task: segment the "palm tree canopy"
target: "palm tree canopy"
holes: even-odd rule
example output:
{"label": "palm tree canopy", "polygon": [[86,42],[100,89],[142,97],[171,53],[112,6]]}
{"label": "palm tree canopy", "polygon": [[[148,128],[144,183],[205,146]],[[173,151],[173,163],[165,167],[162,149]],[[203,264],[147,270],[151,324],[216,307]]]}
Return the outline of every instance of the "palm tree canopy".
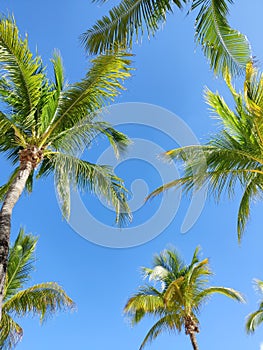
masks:
{"label": "palm tree canopy", "polygon": [[[87,147],[91,144],[95,137],[100,134],[108,139],[117,156],[129,144],[126,136],[98,118],[98,113],[104,105],[115,98],[123,88],[122,82],[130,76],[130,60],[129,55],[122,51],[101,55],[94,59],[90,69],[82,80],[73,84],[66,84],[64,77],[62,59],[57,51],[51,60],[53,66],[54,82],[49,79],[42,61],[38,55],[34,57],[29,48],[27,39],[22,39],[13,18],[0,18],[0,67],[1,71],[0,86],[0,99],[3,107],[0,112],[0,149],[15,165],[29,160],[33,163],[33,169],[27,181],[27,189],[31,192],[34,176],[40,177],[54,173],[55,180],[64,215],[68,218],[70,207],[70,185],[76,186],[102,196],[115,207],[117,215],[117,221],[121,222],[129,217],[129,209],[126,200],[126,192],[122,180],[116,176],[111,168],[105,165],[94,164],[77,156]],[[4,198],[19,169],[17,165],[8,182],[0,188],[0,198]]]}
{"label": "palm tree canopy", "polygon": [[241,240],[248,219],[250,215],[251,201],[258,199],[262,195],[263,185],[263,126],[262,122],[263,110],[263,77],[251,63],[247,67],[246,77],[243,93],[236,91],[231,83],[230,75],[226,72],[225,79],[234,99],[235,107],[231,109],[225,101],[218,93],[214,93],[209,90],[206,91],[206,98],[213,114],[220,122],[222,127],[219,133],[213,136],[206,145],[198,146],[188,146],[168,151],[166,154],[167,158],[183,161],[183,166],[184,172],[182,177],[160,187],[150,194],[149,198],[159,194],[163,191],[173,187],[181,186],[185,192],[191,191],[194,187],[207,186],[209,192],[215,196],[216,200],[220,200],[222,194],[225,190],[231,198],[235,194],[237,182],[243,191],[239,207],[237,225],[238,239]]}
{"label": "palm tree canopy", "polygon": [[36,243],[38,239],[29,234],[25,234],[24,230],[20,229],[19,235],[11,248],[9,252],[7,274],[5,286],[3,307],[2,312],[2,317],[0,325],[0,349],[10,349],[22,338],[23,332],[22,328],[14,321],[13,317],[21,317],[30,313],[40,317],[41,322],[45,319],[59,311],[73,308],[74,304],[72,300],[58,284],[54,282],[41,283],[24,289],[25,285],[31,278],[31,273],[34,268]]}
{"label": "palm tree canopy", "polygon": [[88,30],[82,35],[81,39],[87,51],[94,54],[101,53],[112,48],[114,44],[118,43],[132,48],[133,38],[139,39],[145,31],[148,37],[152,36],[158,31],[160,27],[166,20],[166,16],[174,11],[174,7],[181,9],[186,5],[190,5],[191,10],[199,9],[196,19],[196,30],[195,39],[201,46],[210,63],[216,74],[221,73],[226,65],[233,74],[238,74],[245,69],[246,63],[250,60],[251,56],[250,46],[246,37],[236,30],[232,29],[227,21],[228,9],[228,3],[233,3],[233,0],[174,0],[170,1],[164,0],[122,0],[119,5],[112,8],[107,16],[104,16],[94,24],[92,28]]}
{"label": "palm tree canopy", "polygon": [[148,279],[151,284],[148,283],[140,287],[138,292],[128,299],[123,311],[128,315],[131,320],[132,324],[137,324],[147,315],[151,315],[158,319],[157,321],[149,331],[141,345],[141,349],[149,342],[155,339],[161,333],[165,331],[181,332],[184,326],[187,332],[187,322],[190,321],[196,328],[195,332],[197,332],[199,322],[197,317],[201,307],[209,298],[213,293],[219,293],[238,301],[244,302],[242,295],[234,289],[222,287],[208,287],[209,279],[212,273],[209,267],[208,259],[200,260],[198,255],[199,253],[199,247],[194,252],[191,262],[188,266],[174,249],[167,249],[154,257],[153,268],[142,267],[143,277]]}

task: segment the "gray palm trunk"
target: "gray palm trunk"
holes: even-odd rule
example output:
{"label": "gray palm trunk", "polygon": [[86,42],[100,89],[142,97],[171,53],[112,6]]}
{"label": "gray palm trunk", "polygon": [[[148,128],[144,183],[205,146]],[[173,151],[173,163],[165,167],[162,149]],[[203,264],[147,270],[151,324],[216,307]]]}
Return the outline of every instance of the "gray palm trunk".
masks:
{"label": "gray palm trunk", "polygon": [[8,257],[10,236],[11,226],[11,221],[12,213],[13,209],[24,189],[27,181],[32,171],[38,163],[42,158],[42,151],[35,147],[30,147],[25,149],[20,152],[20,165],[19,169],[6,194],[0,213],[0,321],[2,314],[2,306],[4,294],[5,279],[7,268],[7,261]]}
{"label": "gray palm trunk", "polygon": [[189,335],[191,342],[192,345],[194,350],[198,350],[199,349],[196,338],[195,332],[190,332]]}

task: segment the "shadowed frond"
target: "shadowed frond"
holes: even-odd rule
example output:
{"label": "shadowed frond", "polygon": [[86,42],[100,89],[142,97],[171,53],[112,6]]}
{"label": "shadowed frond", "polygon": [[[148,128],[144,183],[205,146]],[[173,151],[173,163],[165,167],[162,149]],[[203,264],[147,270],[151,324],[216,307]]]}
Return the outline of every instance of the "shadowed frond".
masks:
{"label": "shadowed frond", "polygon": [[171,332],[171,331],[175,332],[176,331],[180,332],[182,327],[182,320],[175,314],[168,314],[170,315],[166,315],[156,322],[151,328],[144,339],[139,349],[142,350],[148,342],[149,343],[150,343],[155,339],[162,333],[165,331]]}
{"label": "shadowed frond", "polygon": [[23,335],[23,331],[21,327],[12,319],[12,317],[5,312],[4,313],[3,311],[0,326],[1,324],[0,337],[0,346],[1,350],[9,350],[15,347],[20,340],[21,340]]}

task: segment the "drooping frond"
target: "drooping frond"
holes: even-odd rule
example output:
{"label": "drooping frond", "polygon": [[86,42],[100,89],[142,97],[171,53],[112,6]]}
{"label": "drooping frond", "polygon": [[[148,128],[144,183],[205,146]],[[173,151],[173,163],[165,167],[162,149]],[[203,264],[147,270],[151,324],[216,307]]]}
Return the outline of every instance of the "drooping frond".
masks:
{"label": "drooping frond", "polygon": [[41,92],[43,83],[43,69],[41,60],[38,56],[34,58],[29,48],[27,38],[23,39],[21,38],[14,20],[11,18],[7,19],[2,17],[0,21],[0,69],[8,84],[9,88],[4,91],[0,89],[0,98],[12,108],[13,118],[18,125],[24,126],[27,128],[34,124],[34,115],[41,96]]}
{"label": "drooping frond", "polygon": [[25,235],[24,229],[21,228],[13,246],[12,245],[9,251],[7,273],[6,280],[4,297],[4,301],[8,300],[20,290],[23,286],[30,278],[30,274],[34,268],[33,264],[34,260],[34,253],[37,239],[31,235]]}
{"label": "drooping frond", "polygon": [[74,303],[64,291],[61,286],[54,282],[48,282],[44,283],[38,284],[18,292],[5,302],[3,306],[3,311],[6,312],[11,313],[19,317],[23,316],[30,313],[33,315],[39,316],[41,322],[45,319],[59,311],[74,307]]}
{"label": "drooping frond", "polygon": [[113,128],[109,123],[101,121],[96,120],[96,117],[92,118],[88,117],[71,128],[62,132],[58,134],[52,142],[52,145],[57,149],[63,150],[64,152],[75,153],[82,153],[87,148],[95,141],[96,137],[106,137],[113,149],[117,158],[119,157],[121,153],[125,151],[126,147],[131,143],[127,137],[127,136]]}
{"label": "drooping frond", "polygon": [[100,108],[117,96],[123,88],[122,81],[129,77],[130,77],[130,64],[131,62],[127,53],[121,51],[116,53],[107,53],[109,54],[99,56],[92,61],[93,64],[86,76],[81,82],[73,84],[67,87],[60,95],[57,109],[53,119],[50,122],[43,136],[43,144],[62,132],[73,127],[78,123],[87,118],[88,115],[99,111]]}
{"label": "drooping frond", "polygon": [[164,311],[164,301],[161,293],[155,288],[151,286],[146,286],[140,288],[139,292],[132,296],[127,302],[124,308],[124,312],[130,319],[132,324],[139,323],[144,316],[148,314],[154,314],[152,315],[162,314]]}
{"label": "drooping frond", "polygon": [[70,202],[69,204],[70,194],[69,184],[77,187],[82,190],[88,190],[99,196],[101,196],[111,205],[115,208],[116,216],[116,222],[120,224],[124,223],[126,219],[130,220],[130,213],[127,201],[127,192],[121,179],[115,175],[113,171],[110,167],[103,165],[99,165],[88,162],[67,154],[57,153],[53,156],[53,160],[56,184],[60,198],[62,202],[62,207],[64,211],[64,216],[69,217]]}
{"label": "drooping frond", "polygon": [[[257,327],[261,325],[263,321],[263,302],[261,299],[261,301],[259,304],[258,310],[255,311],[248,315],[246,323],[246,331],[249,333],[254,333]],[[254,279],[254,285],[255,289],[261,297],[262,299],[263,293],[263,281],[258,279]]]}
{"label": "drooping frond", "polygon": [[119,5],[115,6],[109,11],[109,15],[104,17],[96,22],[94,26],[83,34],[81,38],[86,50],[93,54],[101,53],[113,49],[116,42],[120,44],[131,48],[134,37],[138,40],[141,35],[146,31],[148,37],[155,34],[154,33],[158,30],[160,23],[165,22],[167,12],[172,12],[172,5],[175,4],[178,8],[182,8],[183,4],[188,0],[122,0]]}
{"label": "drooping frond", "polygon": [[230,288],[222,287],[218,287],[214,286],[216,287],[211,287],[207,288],[199,293],[196,298],[199,303],[200,303],[205,300],[211,295],[215,294],[221,294],[236,301],[243,303],[245,303],[245,300],[243,295],[239,292],[234,289]]}
{"label": "drooping frond", "polygon": [[151,343],[158,336],[165,331],[171,332],[171,331],[175,332],[176,331],[180,332],[182,327],[182,320],[175,314],[174,313],[166,315],[158,320],[151,328],[144,339],[139,349],[142,350],[145,346],[147,343]]}
{"label": "drooping frond", "polygon": [[21,327],[12,319],[12,317],[5,312],[3,312],[0,324],[0,349],[3,350],[12,350],[21,339],[23,335],[23,331]]}
{"label": "drooping frond", "polygon": [[233,75],[235,75],[245,71],[246,65],[251,59],[251,53],[250,46],[246,37],[238,31],[231,28],[227,20],[228,11],[227,2],[232,3],[232,0],[193,0],[192,8],[201,7],[196,20],[196,39],[200,44],[204,52],[210,63],[211,68],[218,74],[224,72],[226,66]]}

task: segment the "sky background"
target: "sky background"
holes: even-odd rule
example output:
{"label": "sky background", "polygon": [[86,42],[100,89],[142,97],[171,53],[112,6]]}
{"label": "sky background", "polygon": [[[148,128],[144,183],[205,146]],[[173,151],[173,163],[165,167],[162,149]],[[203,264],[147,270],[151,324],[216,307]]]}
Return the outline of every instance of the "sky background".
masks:
{"label": "sky background", "polygon": [[[57,202],[52,178],[37,181],[32,196],[23,195],[14,211],[12,230],[12,241],[16,236],[21,225],[38,237],[36,272],[33,276],[32,283],[55,281],[61,284],[78,306],[74,313],[61,313],[56,317],[49,320],[41,327],[37,319],[28,318],[20,321],[24,331],[23,341],[17,346],[17,350],[72,349],[84,350],[121,349],[129,350],[138,349],[153,320],[146,320],[132,329],[121,312],[128,298],[142,282],[140,274],[140,266],[150,266],[153,254],[173,245],[189,263],[196,246],[202,246],[202,258],[208,257],[214,274],[210,284],[235,288],[245,295],[248,304],[242,305],[221,296],[214,296],[202,310],[200,316],[200,333],[196,336],[201,349],[252,349],[259,350],[263,341],[263,327],[259,328],[253,336],[247,336],[244,330],[245,317],[257,308],[258,297],[253,290],[252,278],[263,279],[262,230],[262,203],[258,202],[253,207],[252,216],[241,245],[237,245],[236,218],[240,194],[237,188],[235,201],[224,199],[217,205],[209,198],[198,220],[188,233],[182,234],[180,229],[189,204],[189,198],[178,199],[173,191],[165,196],[170,208],[179,207],[170,225],[152,240],[139,246],[122,249],[110,248],[94,244],[79,235],[63,219]],[[194,42],[194,16],[175,10],[174,14],[169,16],[166,24],[149,43],[145,37],[140,45],[134,46],[134,68],[133,77],[125,83],[127,90],[117,99],[118,103],[137,102],[153,104],[172,112],[183,120],[202,143],[219,128],[217,122],[209,117],[209,112],[202,96],[205,85],[213,91],[219,90],[229,102],[229,95],[222,81],[214,77],[201,51]],[[56,0],[43,2],[10,0],[1,2],[1,12],[14,14],[21,33],[28,32],[31,50],[37,49],[47,67],[54,48],[59,49],[63,57],[67,80],[73,82],[81,80],[89,66],[89,59],[80,44],[79,36],[114,3],[99,5],[84,0],[66,1]],[[146,142],[148,147],[152,142],[157,148],[152,151],[153,158],[149,158],[149,150],[141,146],[142,153],[138,159],[132,157],[119,165],[115,171],[124,178],[129,190],[133,183],[138,185],[133,201],[139,207],[134,214],[134,222],[130,227],[129,235],[141,224],[147,221],[145,234],[151,235],[151,221],[162,203],[160,198],[142,206],[144,195],[163,183],[156,160],[158,147],[166,150],[177,146],[176,140],[166,135],[160,126],[159,130],[153,130],[151,125],[140,125],[131,121],[131,125],[119,126],[135,141]],[[230,24],[246,34],[261,68],[263,60],[263,44],[261,30],[263,4],[261,0],[241,1],[230,7]],[[183,334],[161,335],[148,349],[178,349],[191,350],[190,340]],[[92,196],[82,196],[85,204],[97,221],[106,224],[112,223],[112,215]],[[86,154],[93,160],[100,156],[107,145],[98,143]],[[4,182],[11,170],[11,165],[2,158],[0,180]],[[93,223],[85,222],[85,232],[93,232]],[[170,176],[175,177],[178,169],[171,168]],[[167,112],[160,113],[160,121],[165,120]],[[171,122],[171,133],[174,126]]]}

